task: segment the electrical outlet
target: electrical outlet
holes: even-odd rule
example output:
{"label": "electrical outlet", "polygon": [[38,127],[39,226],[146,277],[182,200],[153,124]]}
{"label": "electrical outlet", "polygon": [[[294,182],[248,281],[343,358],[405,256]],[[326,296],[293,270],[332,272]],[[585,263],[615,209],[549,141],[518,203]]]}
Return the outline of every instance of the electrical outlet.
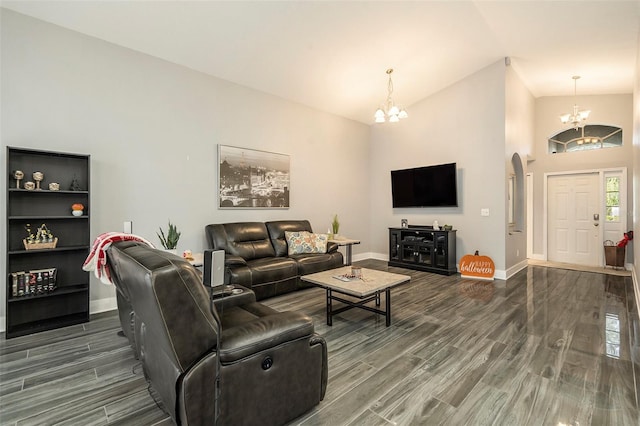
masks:
{"label": "electrical outlet", "polygon": [[488,208],[482,208],[481,211],[481,216],[488,216],[490,215],[489,210]]}
{"label": "electrical outlet", "polygon": [[131,234],[132,232],[132,221],[126,221],[124,222],[123,231],[124,233]]}

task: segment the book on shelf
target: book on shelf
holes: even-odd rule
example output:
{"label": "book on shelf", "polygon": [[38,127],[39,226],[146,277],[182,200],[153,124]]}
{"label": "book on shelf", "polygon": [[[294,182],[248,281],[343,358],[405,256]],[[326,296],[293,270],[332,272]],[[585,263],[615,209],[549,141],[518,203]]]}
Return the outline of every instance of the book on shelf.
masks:
{"label": "book on shelf", "polygon": [[40,294],[44,294],[52,292],[57,288],[56,283],[57,268],[47,268],[35,270],[13,272],[10,274],[11,280],[11,296],[15,298]]}

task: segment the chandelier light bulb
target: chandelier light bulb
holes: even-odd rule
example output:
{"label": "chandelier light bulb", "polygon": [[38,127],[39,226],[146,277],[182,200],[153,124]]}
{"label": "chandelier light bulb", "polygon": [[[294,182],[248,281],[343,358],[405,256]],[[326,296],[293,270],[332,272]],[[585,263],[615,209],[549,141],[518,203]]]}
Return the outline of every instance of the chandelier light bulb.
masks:
{"label": "chandelier light bulb", "polygon": [[397,122],[401,119],[407,118],[408,116],[407,111],[395,105],[392,98],[393,88],[393,83],[391,77],[393,71],[390,67],[385,73],[389,76],[388,81],[388,95],[383,107],[377,109],[374,115],[375,121],[377,123],[382,123],[388,120],[388,121],[393,123]]}
{"label": "chandelier light bulb", "polygon": [[[578,130],[582,122],[586,120],[590,114],[590,110],[579,111],[578,103],[574,103],[573,108],[573,113],[567,114],[560,116],[561,123],[566,124],[571,123],[574,129]],[[572,78],[574,81],[574,99],[576,98],[577,92],[577,81],[581,76],[573,76]]]}

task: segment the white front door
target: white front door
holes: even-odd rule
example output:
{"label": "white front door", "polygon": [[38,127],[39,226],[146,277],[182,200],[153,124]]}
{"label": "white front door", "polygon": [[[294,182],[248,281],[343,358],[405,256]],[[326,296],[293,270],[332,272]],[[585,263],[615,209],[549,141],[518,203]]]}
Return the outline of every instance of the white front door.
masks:
{"label": "white front door", "polygon": [[599,265],[599,257],[602,251],[602,244],[600,236],[600,220],[601,204],[599,198],[599,173],[584,173],[580,174],[549,176],[547,182],[548,206],[548,260],[559,262],[593,266]]}

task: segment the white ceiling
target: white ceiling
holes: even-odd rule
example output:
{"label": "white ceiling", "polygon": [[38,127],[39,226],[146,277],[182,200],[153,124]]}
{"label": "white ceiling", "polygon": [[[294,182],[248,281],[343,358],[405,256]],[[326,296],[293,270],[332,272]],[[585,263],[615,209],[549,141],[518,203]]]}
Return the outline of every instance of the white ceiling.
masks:
{"label": "white ceiling", "polygon": [[573,94],[573,74],[582,76],[578,83],[578,95],[632,93],[640,22],[640,1],[509,1],[231,1],[3,1],[3,7],[230,81],[325,111],[370,124],[376,107],[386,98],[386,68],[394,68],[394,102],[408,106],[507,56],[535,97]]}

